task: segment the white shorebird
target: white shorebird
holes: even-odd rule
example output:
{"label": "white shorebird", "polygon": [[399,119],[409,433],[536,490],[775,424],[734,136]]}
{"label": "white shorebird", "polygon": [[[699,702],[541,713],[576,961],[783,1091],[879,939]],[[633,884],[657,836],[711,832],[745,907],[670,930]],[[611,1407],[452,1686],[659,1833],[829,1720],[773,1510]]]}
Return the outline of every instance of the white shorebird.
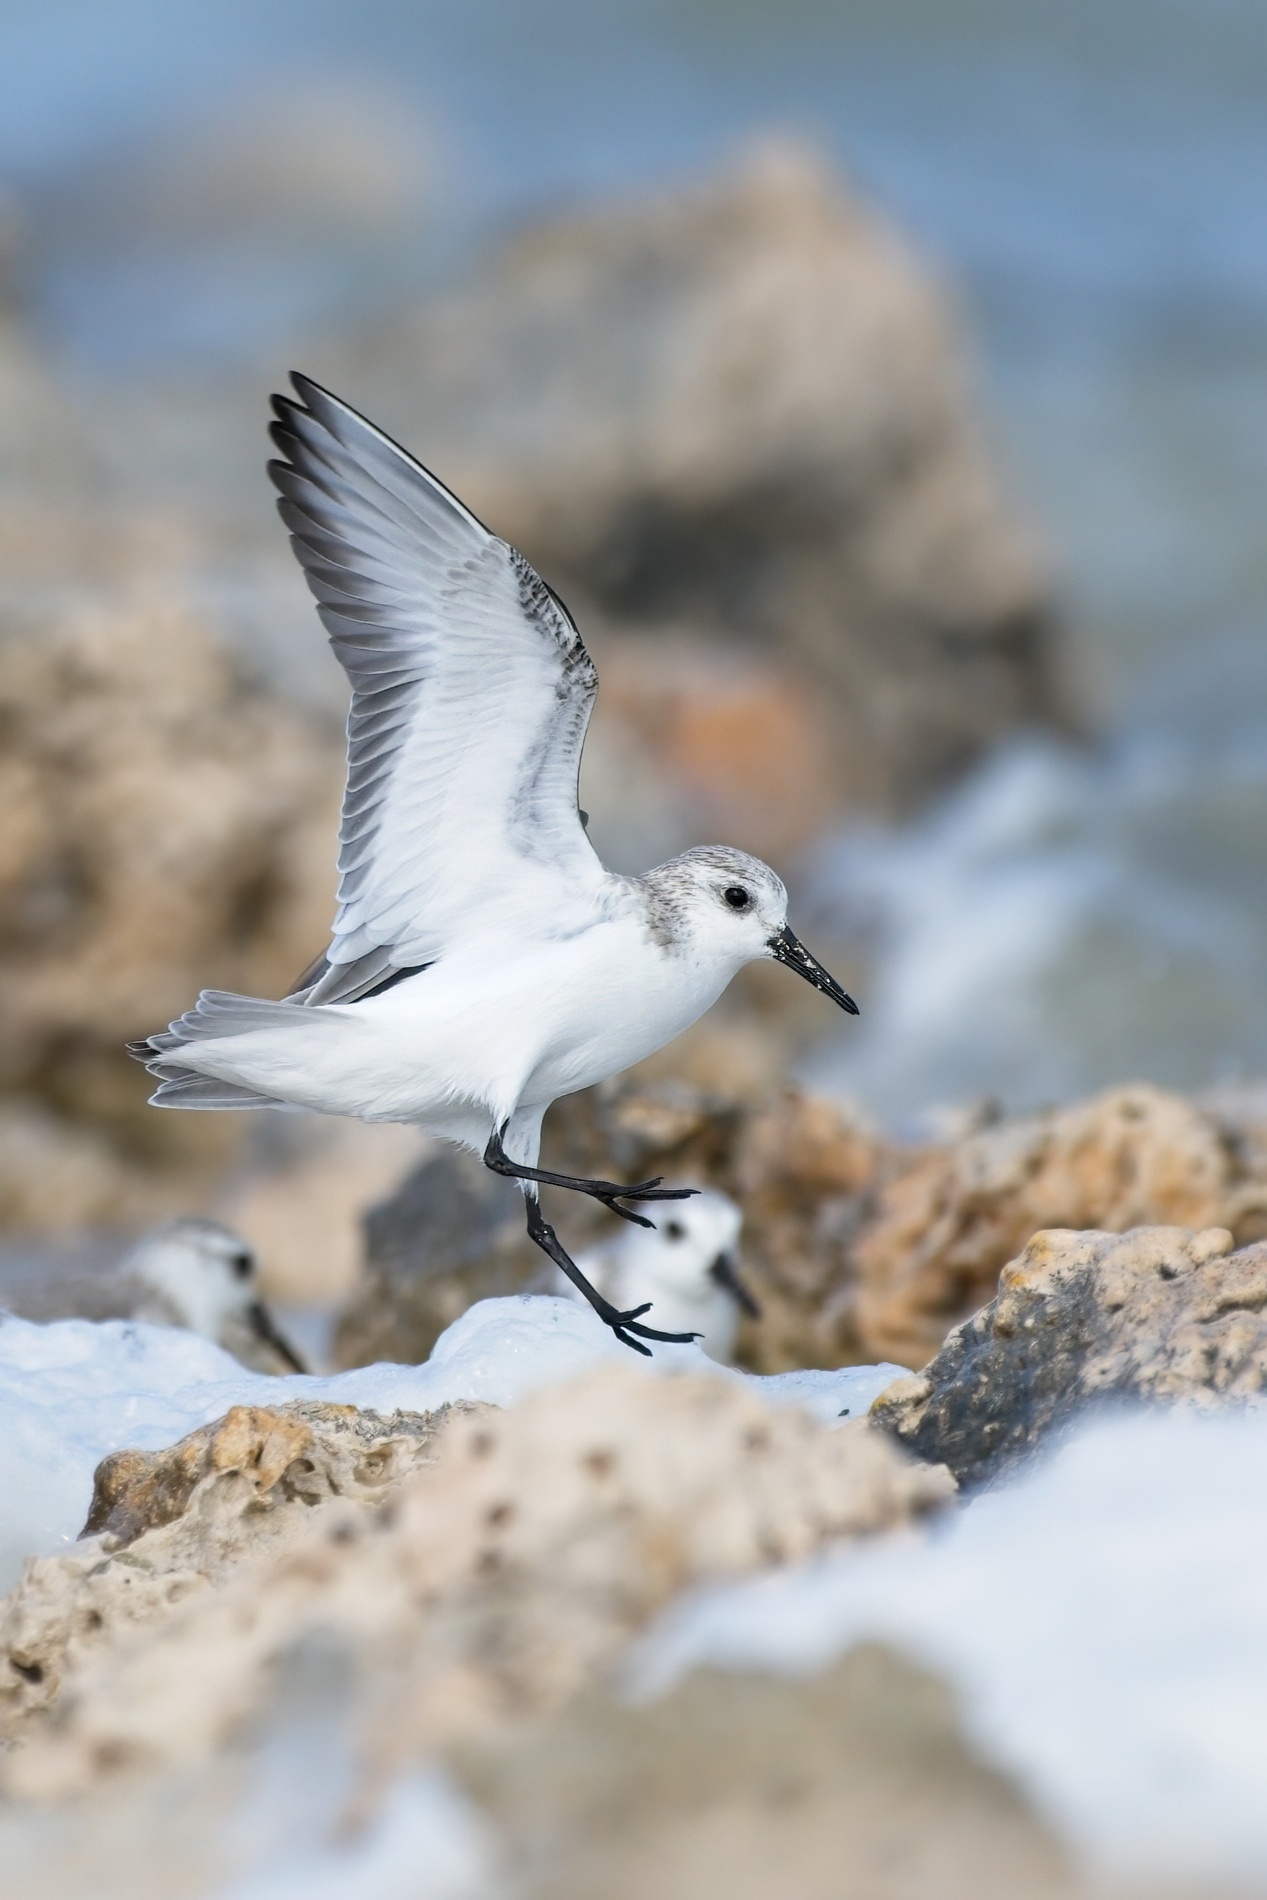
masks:
{"label": "white shorebird", "polygon": [[627,1345],[668,1337],[598,1295],[571,1261],[539,1207],[539,1184],[583,1191],[638,1225],[645,1217],[620,1203],[680,1199],[690,1192],[647,1181],[628,1187],[538,1169],[541,1119],[552,1100],[606,1078],[650,1054],[698,1019],[745,963],[775,957],[853,1014],[857,1006],[788,929],[785,886],[765,863],[727,846],[692,849],[637,878],[607,872],[591,846],[577,799],[580,758],[598,675],[566,607],[519,554],[482,525],[435,477],[363,417],[305,377],[292,377],[300,402],[275,397],[272,435],[284,459],[270,464],[282,516],[352,690],[336,916],[330,945],[280,1003],[208,990],[180,1020],[130,1048],[158,1080],[155,1105],[196,1109],[286,1106],[416,1125],[482,1153],[487,1166],[524,1184],[529,1232]]}
{"label": "white shorebird", "polygon": [[[725,1193],[700,1189],[695,1197],[656,1219],[653,1230],[630,1226],[579,1257],[576,1263],[586,1278],[609,1302],[625,1308],[643,1301],[651,1303],[658,1319],[667,1327],[695,1332],[706,1355],[724,1364],[732,1361],[740,1310],[759,1318],[759,1307],[739,1275],[738,1244],[742,1221],[741,1209]],[[561,1276],[557,1290],[576,1298],[582,1296]]]}
{"label": "white shorebird", "polygon": [[229,1228],[211,1220],[184,1216],[149,1233],[115,1265],[103,1267],[37,1261],[0,1274],[0,1309],[40,1322],[76,1317],[93,1320],[130,1319],[185,1329],[212,1340],[248,1366],[267,1373],[303,1372],[306,1368],[277,1327],[258,1292],[256,1257],[247,1243]]}

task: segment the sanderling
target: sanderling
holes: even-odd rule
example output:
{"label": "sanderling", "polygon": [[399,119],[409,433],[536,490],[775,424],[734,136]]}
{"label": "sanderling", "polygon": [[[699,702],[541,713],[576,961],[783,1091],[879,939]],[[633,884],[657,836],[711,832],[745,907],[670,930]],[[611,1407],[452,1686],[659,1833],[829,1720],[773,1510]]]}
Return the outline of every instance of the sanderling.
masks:
{"label": "sanderling", "polygon": [[40,1323],[75,1317],[93,1320],[129,1319],[182,1328],[212,1340],[249,1367],[267,1373],[306,1371],[302,1362],[277,1327],[259,1294],[255,1253],[241,1237],[216,1221],[184,1216],[149,1233],[114,1266],[38,1260],[0,1275],[0,1308]]}
{"label": "sanderling", "polygon": [[[740,1310],[759,1318],[759,1307],[739,1274],[738,1251],[742,1212],[726,1194],[711,1190],[698,1190],[694,1198],[657,1217],[653,1230],[631,1226],[578,1257],[576,1264],[588,1280],[612,1303],[625,1308],[643,1300],[651,1304],[662,1325],[694,1332],[707,1356],[724,1364],[732,1361]],[[579,1293],[560,1275],[557,1291],[579,1298]]]}
{"label": "sanderling", "polygon": [[281,1002],[206,990],[190,1012],[130,1049],[158,1080],[155,1105],[196,1109],[283,1106],[413,1124],[482,1153],[488,1167],[523,1183],[530,1236],[580,1289],[623,1343],[679,1337],[640,1323],[648,1305],[621,1311],[588,1284],[541,1213],[538,1186],[571,1187],[644,1226],[634,1204],[685,1198],[689,1190],[570,1177],[537,1168],[542,1118],[551,1101],[616,1073],[659,1048],[699,1018],[747,962],[777,958],[852,1014],[857,1006],[789,930],[785,886],[766,864],[732,847],[695,848],[636,878],[607,872],[592,847],[577,797],[580,754],[599,682],[570,613],[521,555],[493,534],[431,474],[367,420],[306,377],[293,377],[299,401],[277,397],[272,435],[284,459],[269,464],[284,521],[352,690],[336,917],[329,946]]}

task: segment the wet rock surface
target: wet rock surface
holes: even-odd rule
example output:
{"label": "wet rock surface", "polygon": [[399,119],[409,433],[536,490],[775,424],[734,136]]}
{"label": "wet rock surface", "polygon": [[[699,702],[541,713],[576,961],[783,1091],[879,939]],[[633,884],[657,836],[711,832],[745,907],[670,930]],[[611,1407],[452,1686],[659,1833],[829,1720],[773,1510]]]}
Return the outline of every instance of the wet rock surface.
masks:
{"label": "wet rock surface", "polygon": [[1017,1260],[1004,1269],[997,1297],[950,1335],[941,1351],[923,1371],[895,1383],[872,1406],[871,1418],[917,1455],[945,1461],[964,1485],[995,1478],[1093,1404],[1119,1398],[1181,1402],[1206,1407],[1259,1398],[1267,1388],[1267,1242],[1233,1251],[1232,1234],[1223,1228],[1140,1227],[1121,1235],[1054,1230],[1037,1234]]}

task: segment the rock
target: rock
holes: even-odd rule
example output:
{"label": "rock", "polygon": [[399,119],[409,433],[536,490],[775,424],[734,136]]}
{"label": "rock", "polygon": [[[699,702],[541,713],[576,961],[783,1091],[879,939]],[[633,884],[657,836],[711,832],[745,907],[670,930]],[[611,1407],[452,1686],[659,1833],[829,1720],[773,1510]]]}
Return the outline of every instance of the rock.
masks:
{"label": "rock", "polygon": [[[288,1425],[225,1424],[230,1451],[215,1453],[217,1439],[176,1452],[161,1484],[147,1471],[117,1464],[103,1483],[97,1517],[132,1535],[139,1523],[163,1519],[194,1476],[184,1516],[139,1534],[104,1568],[110,1539],[33,1565],[5,1609],[9,1653],[18,1659],[16,1700],[44,1687],[21,1674],[34,1665],[61,1682],[60,1700],[41,1724],[22,1724],[22,1743],[5,1761],[5,1785],[14,1796],[63,1796],[118,1776],[204,1759],[266,1706],[278,1660],[313,1640],[340,1645],[357,1680],[369,1761],[379,1775],[408,1755],[546,1713],[591,1679],[669,1598],[696,1582],[806,1557],[829,1542],[885,1531],[945,1504],[954,1488],[946,1472],[915,1465],[863,1422],[827,1431],[795,1409],[770,1410],[748,1391],[714,1376],[653,1380],[637,1369],[613,1368],[525,1400],[513,1413],[448,1418],[425,1464],[393,1488],[387,1509],[373,1514],[340,1501],[275,1514],[280,1536],[216,1585],[187,1589],[184,1601],[156,1615],[162,1590],[193,1569],[204,1578],[222,1565],[224,1544],[254,1538],[251,1464],[239,1446],[258,1444],[269,1474],[302,1471]],[[150,1625],[142,1632],[118,1605],[132,1603],[136,1573],[146,1579]],[[195,1475],[227,1454],[232,1470]],[[103,1622],[85,1635],[91,1607]],[[24,1632],[44,1629],[42,1650]]]}
{"label": "rock", "polygon": [[[790,1089],[724,1093],[648,1075],[644,1070],[558,1102],[546,1122],[543,1164],[560,1171],[632,1181],[652,1176],[721,1189],[744,1210],[741,1263],[762,1308],[761,1319],[742,1321],[739,1362],[760,1373],[888,1360],[917,1367],[936,1353],[952,1327],[994,1296],[1000,1271],[1044,1227],[1122,1231],[1145,1223],[1227,1228],[1239,1244],[1267,1231],[1267,1114],[1257,1095],[1227,1096],[1203,1105],[1143,1083],[1111,1090],[1065,1109],[1001,1120],[917,1149],[885,1140],[856,1111]],[[442,1328],[480,1296],[544,1284],[516,1202],[498,1194],[477,1162],[458,1157],[421,1172],[380,1213],[370,1272],[346,1309],[339,1336],[340,1364],[421,1357]],[[588,1247],[613,1224],[577,1197],[559,1193],[551,1208],[569,1245]],[[443,1233],[432,1238],[425,1202],[435,1192]]]}
{"label": "rock", "polygon": [[[719,1187],[745,1207],[743,1261],[759,1292],[762,1319],[742,1323],[742,1362],[761,1372],[849,1362],[862,1356],[852,1315],[847,1247],[881,1163],[882,1147],[872,1130],[837,1106],[787,1090],[750,1105],[674,1082],[640,1085],[619,1080],[559,1102],[549,1117],[542,1165],[575,1174],[633,1180],[661,1174],[671,1181]],[[440,1332],[478,1299],[552,1286],[540,1253],[526,1238],[522,1198],[513,1185],[493,1178],[476,1158],[444,1150],[410,1174],[397,1193],[366,1216],[366,1265],[336,1329],[335,1358],[344,1367],[385,1359],[416,1363],[427,1356]],[[580,1197],[558,1194],[551,1208],[566,1243],[579,1252],[616,1228],[616,1222]]]}
{"label": "rock", "polygon": [[364,1219],[365,1258],[360,1280],[338,1322],[333,1349],[335,1362],[343,1368],[389,1361],[413,1365],[427,1359],[439,1335],[476,1300],[530,1290],[543,1279],[543,1256],[527,1238],[522,1194],[514,1183],[492,1174],[477,1157],[445,1146],[411,1171],[394,1195],[369,1209]]}
{"label": "rock", "polygon": [[920,1365],[938,1349],[950,1326],[994,1295],[1000,1271],[1041,1228],[1123,1230],[1147,1223],[1229,1227],[1239,1239],[1261,1233],[1267,1176],[1253,1147],[1238,1142],[1231,1123],[1173,1093],[1143,1084],[1109,1090],[1067,1109],[999,1121],[962,1140],[901,1157],[850,1251],[857,1276],[856,1324],[869,1356]]}
{"label": "rock", "polygon": [[[0,1225],[47,1228],[175,1212],[193,1183],[208,1181],[242,1131],[237,1117],[156,1115],[146,1108],[147,1078],[122,1050],[125,1039],[160,1026],[207,986],[279,994],[328,931],[333,873],[328,861],[340,782],[336,743],[268,696],[247,688],[177,598],[116,598],[114,604],[45,618],[0,643],[0,718],[7,736],[0,783],[6,817],[0,868],[0,1103],[36,1117],[21,1163],[0,1167]],[[67,1136],[64,1171],[54,1132],[59,1123]],[[98,1155],[119,1165],[93,1168]]]}
{"label": "rock", "polygon": [[[764,144],[709,182],[673,194],[545,224],[511,244],[475,283],[318,360],[315,371],[412,446],[579,606],[589,601],[619,627],[744,640],[782,655],[792,685],[830,712],[832,795],[840,802],[907,807],[961,771],[1000,733],[1020,723],[1064,718],[1053,674],[1046,587],[1031,547],[1003,502],[976,423],[948,303],[901,241],[815,157],[792,145]],[[715,804],[735,766],[717,723],[725,690],[700,733],[680,736],[687,779],[702,770]],[[728,763],[713,777],[707,762],[719,744]],[[740,782],[735,813],[752,800]],[[602,631],[589,621],[601,664]]]}
{"label": "rock", "polygon": [[373,1504],[434,1453],[441,1413],[431,1417],[397,1413],[385,1419],[347,1406],[301,1402],[280,1408],[235,1406],[221,1419],[157,1454],[123,1450],[101,1461],[81,1542],[63,1556],[31,1560],[20,1583],[0,1605],[0,1733],[55,1700],[64,1677],[93,1653],[126,1640],[129,1631],[151,1628],[180,1603],[306,1523],[314,1507],[334,1499]]}
{"label": "rock", "polygon": [[1267,1226],[1267,1113],[1253,1094],[1202,1104],[1145,1084],[1113,1089],[1065,1109],[994,1121],[937,1144],[914,1149],[885,1140],[853,1111],[793,1090],[768,1091],[755,1100],[726,1099],[679,1083],[639,1084],[635,1078],[572,1098],[555,1109],[550,1165],[592,1174],[615,1166],[622,1179],[660,1173],[721,1188],[744,1208],[742,1255],[764,1313],[741,1334],[742,1362],[761,1372],[888,1359],[919,1366],[937,1351],[950,1328],[994,1295],[1000,1271],[1042,1227],[1116,1230],[1156,1223],[1228,1228],[1239,1243],[1261,1237]]}
{"label": "rock", "polygon": [[740,1355],[752,1369],[771,1373],[803,1366],[834,1366],[868,1358],[867,1346],[856,1324],[852,1248],[870,1210],[877,1185],[892,1157],[871,1126],[840,1106],[787,1089],[747,1115],[734,1152],[734,1179],[745,1219],[743,1255],[745,1273],[750,1270],[762,1315],[744,1322]]}
{"label": "rock", "polygon": [[430,1143],[416,1128],[333,1117],[304,1118],[301,1137],[290,1153],[272,1155],[248,1177],[239,1177],[223,1199],[224,1216],[249,1239],[260,1260],[260,1288],[269,1300],[294,1306],[336,1308],[353,1296],[361,1281],[365,1211],[391,1194]]}
{"label": "rock", "polygon": [[[307,1642],[284,1661],[271,1685],[267,1712],[213,1760],[158,1774],[109,1779],[72,1803],[5,1802],[0,1809],[1,1900],[169,1900],[176,1894],[336,1894],[367,1900],[410,1894],[482,1900],[511,1891],[527,1900],[658,1900],[665,1894],[707,1900],[901,1900],[932,1894],[947,1900],[1146,1900],[1158,1890],[1133,1878],[1126,1887],[1080,1870],[1024,1796],[965,1736],[955,1697],[934,1673],[878,1645],[864,1645],[813,1678],[698,1670],[662,1700],[637,1707],[596,1692],[519,1731],[488,1736],[366,1784],[360,1754],[364,1736],[342,1649]],[[1167,1900],[1199,1900],[1191,1885],[1166,1882]]]}
{"label": "rock", "polygon": [[530,1900],[657,1900],[664,1895],[689,1895],[691,1900],[828,1900],[898,1900],[899,1896],[936,1893],[938,1900],[1051,1900],[1085,1891],[1062,1852],[1009,1783],[965,1742],[953,1699],[938,1679],[880,1647],[866,1646],[810,1680],[734,1672],[698,1670],[660,1700],[630,1707],[593,1694],[528,1733],[495,1737],[455,1755],[460,1780],[495,1821]]}
{"label": "rock", "polygon": [[1002,1274],[997,1297],[951,1333],[941,1351],[922,1372],[894,1383],[871,1407],[871,1418],[918,1456],[946,1462],[964,1484],[993,1478],[1091,1404],[1114,1398],[1182,1401],[1203,1407],[1259,1397],[1267,1388],[1267,1242],[1234,1251],[1229,1230],[1150,1226],[1119,1234],[1054,1230],[1038,1233]]}

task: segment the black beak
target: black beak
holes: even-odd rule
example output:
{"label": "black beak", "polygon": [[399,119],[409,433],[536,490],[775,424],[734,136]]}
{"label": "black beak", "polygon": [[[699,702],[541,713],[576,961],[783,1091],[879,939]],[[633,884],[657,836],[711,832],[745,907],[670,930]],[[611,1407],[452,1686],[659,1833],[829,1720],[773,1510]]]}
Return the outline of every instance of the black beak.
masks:
{"label": "black beak", "polygon": [[729,1292],[743,1311],[755,1320],[761,1317],[761,1307],[740,1277],[734,1255],[724,1253],[715,1259],[709,1269],[710,1277]]}
{"label": "black beak", "polygon": [[799,941],[789,927],[785,925],[770,938],[768,946],[774,958],[794,971],[851,1015],[859,1015],[858,1006],[839,984]]}
{"label": "black beak", "polygon": [[298,1374],[306,1374],[308,1369],[276,1327],[269,1312],[262,1302],[255,1300],[248,1309],[247,1316],[252,1329],[258,1339],[273,1349],[287,1366]]}

